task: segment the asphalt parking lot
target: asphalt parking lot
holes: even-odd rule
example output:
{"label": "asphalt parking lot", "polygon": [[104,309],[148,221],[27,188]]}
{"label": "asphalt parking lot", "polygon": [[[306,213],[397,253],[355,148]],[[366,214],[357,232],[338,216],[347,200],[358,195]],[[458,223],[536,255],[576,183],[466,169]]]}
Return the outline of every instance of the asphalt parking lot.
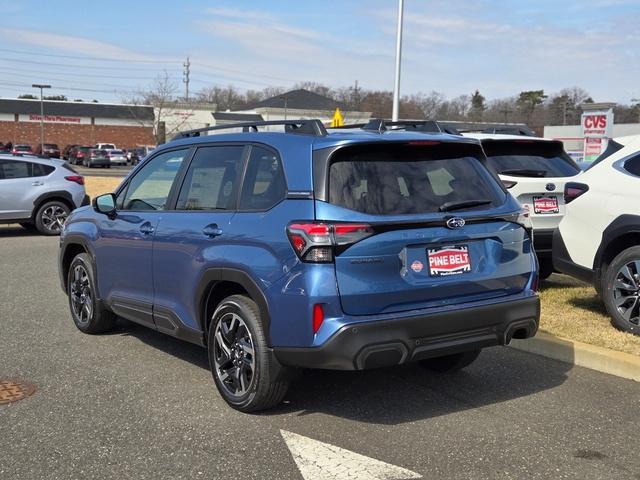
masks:
{"label": "asphalt parking lot", "polygon": [[132,167],[130,166],[113,166],[110,168],[89,168],[84,166],[78,165],[73,165],[72,168],[82,175],[87,176],[110,177],[124,177],[128,174]]}
{"label": "asphalt parking lot", "polygon": [[[451,376],[432,374],[413,366],[357,373],[345,372],[304,372],[279,408],[259,415],[244,415],[228,408],[215,391],[204,350],[121,320],[113,333],[100,336],[82,335],[73,325],[58,281],[56,260],[58,239],[31,234],[18,227],[0,227],[0,377],[17,377],[37,384],[34,396],[0,408],[0,479],[70,478],[223,478],[290,479],[303,478],[285,441],[304,437],[329,444],[344,449],[411,471],[425,479],[512,478],[639,479],[638,440],[640,429],[640,384],[505,348],[488,349],[467,371]],[[328,467],[321,477],[326,448],[310,442],[306,468],[307,478],[372,478],[350,474],[348,461],[340,474]],[[389,475],[378,478],[403,478]]]}

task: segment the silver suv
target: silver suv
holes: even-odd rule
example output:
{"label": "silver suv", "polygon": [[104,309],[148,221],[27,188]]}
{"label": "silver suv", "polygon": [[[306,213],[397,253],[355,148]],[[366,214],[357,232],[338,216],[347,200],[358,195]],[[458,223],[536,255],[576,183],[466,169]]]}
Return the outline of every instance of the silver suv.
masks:
{"label": "silver suv", "polygon": [[0,155],[0,223],[18,223],[28,229],[35,228],[41,233],[47,235],[58,235],[69,213],[75,208],[90,204],[84,185],[84,178],[63,161],[56,159],[47,159],[30,156],[19,157],[8,155]]}

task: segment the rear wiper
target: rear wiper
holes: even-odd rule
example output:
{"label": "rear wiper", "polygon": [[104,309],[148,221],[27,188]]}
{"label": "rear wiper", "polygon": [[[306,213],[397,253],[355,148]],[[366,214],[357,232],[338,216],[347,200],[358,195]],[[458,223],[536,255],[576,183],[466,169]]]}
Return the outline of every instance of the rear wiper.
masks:
{"label": "rear wiper", "polygon": [[499,172],[501,174],[517,176],[536,177],[545,177],[547,170],[521,169],[506,169],[508,170],[503,170]]}
{"label": "rear wiper", "polygon": [[476,199],[478,200],[455,201],[447,202],[443,204],[439,207],[439,211],[442,212],[457,210],[467,208],[484,205],[491,204],[493,200],[485,199]]}

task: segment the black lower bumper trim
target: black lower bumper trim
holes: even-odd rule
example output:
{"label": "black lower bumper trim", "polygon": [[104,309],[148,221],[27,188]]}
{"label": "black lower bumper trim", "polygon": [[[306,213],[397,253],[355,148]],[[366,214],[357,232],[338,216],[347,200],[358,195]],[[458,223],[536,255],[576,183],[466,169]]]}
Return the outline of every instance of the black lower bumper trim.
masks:
{"label": "black lower bumper trim", "polygon": [[357,370],[394,365],[412,361],[452,354],[485,347],[508,344],[512,338],[529,338],[535,335],[538,328],[540,312],[539,297],[533,296],[521,299],[457,310],[407,318],[356,324],[345,326],[335,334],[321,347],[307,348],[292,348],[286,347],[274,348],[274,353],[281,364],[297,367],[348,370]]}
{"label": "black lower bumper trim", "polygon": [[553,235],[554,229],[543,229],[541,230],[534,230],[533,238],[534,250],[538,256],[551,256]]}

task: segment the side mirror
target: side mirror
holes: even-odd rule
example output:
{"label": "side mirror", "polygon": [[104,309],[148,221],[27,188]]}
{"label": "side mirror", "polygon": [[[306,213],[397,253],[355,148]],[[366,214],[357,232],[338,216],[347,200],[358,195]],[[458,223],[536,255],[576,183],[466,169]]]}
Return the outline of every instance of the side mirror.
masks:
{"label": "side mirror", "polygon": [[110,217],[115,216],[116,210],[116,196],[112,193],[107,193],[94,198],[93,203],[93,207],[96,212],[104,214]]}

